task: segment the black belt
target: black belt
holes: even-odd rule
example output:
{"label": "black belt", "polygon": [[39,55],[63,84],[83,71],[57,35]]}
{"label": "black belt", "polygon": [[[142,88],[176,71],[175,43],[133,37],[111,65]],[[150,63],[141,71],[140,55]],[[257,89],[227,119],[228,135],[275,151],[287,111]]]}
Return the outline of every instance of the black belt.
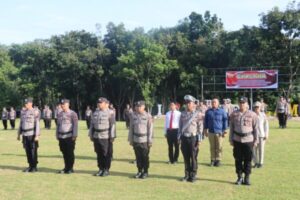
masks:
{"label": "black belt", "polygon": [[243,133],[239,133],[234,131],[234,135],[235,134],[241,137],[245,137],[251,135],[252,133],[253,132]]}
{"label": "black belt", "polygon": [[148,134],[135,133],[132,134],[138,137],[146,137],[147,135]]}
{"label": "black belt", "polygon": [[109,131],[109,129],[97,129],[93,128],[93,131],[99,133]]}
{"label": "black belt", "polygon": [[35,129],[33,128],[29,129],[22,129],[21,132],[26,132],[33,131]]}
{"label": "black belt", "polygon": [[73,131],[68,131],[70,132],[59,132],[60,135],[65,135],[73,133]]}

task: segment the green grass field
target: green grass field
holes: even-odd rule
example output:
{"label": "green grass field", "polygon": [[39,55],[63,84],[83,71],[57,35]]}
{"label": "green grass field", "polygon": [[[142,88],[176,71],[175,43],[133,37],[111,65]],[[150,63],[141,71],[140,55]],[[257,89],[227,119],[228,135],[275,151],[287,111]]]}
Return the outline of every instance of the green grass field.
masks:
{"label": "green grass field", "polygon": [[251,178],[252,186],[237,186],[233,184],[236,179],[232,150],[227,137],[225,143],[223,165],[219,168],[209,167],[209,145],[206,139],[200,146],[198,180],[195,184],[178,181],[183,176],[184,168],[181,154],[179,165],[167,165],[167,144],[162,132],[163,128],[163,120],[155,120],[155,140],[150,155],[150,177],[145,180],[138,180],[131,178],[136,172],[136,166],[129,163],[134,157],[133,151],[127,141],[127,131],[124,123],[117,123],[117,131],[118,137],[114,144],[114,159],[112,163],[111,176],[105,178],[91,176],[97,170],[96,157],[92,145],[87,136],[87,131],[84,122],[80,122],[80,129],[76,147],[75,173],[70,175],[55,174],[57,171],[63,168],[63,160],[54,135],[54,130],[41,130],[42,135],[40,139],[39,158],[39,172],[33,174],[21,172],[27,165],[25,153],[20,142],[16,140],[16,131],[10,130],[4,131],[1,123],[0,140],[0,199],[18,199],[22,200],[37,199],[79,199],[168,199],[238,199],[277,200],[300,199],[300,122],[290,121],[286,130],[277,129],[277,122],[271,122],[270,138],[267,142],[265,164],[262,169],[254,169]]}

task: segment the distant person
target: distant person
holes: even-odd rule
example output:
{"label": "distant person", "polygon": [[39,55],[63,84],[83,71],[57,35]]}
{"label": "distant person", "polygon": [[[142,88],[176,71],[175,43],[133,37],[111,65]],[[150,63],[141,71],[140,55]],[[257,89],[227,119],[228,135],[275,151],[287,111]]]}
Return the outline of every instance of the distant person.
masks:
{"label": "distant person", "polygon": [[87,106],[85,113],[85,118],[88,130],[90,127],[91,118],[92,114],[92,109],[91,111],[90,106]]}
{"label": "distant person", "polygon": [[45,109],[43,111],[43,117],[45,124],[45,128],[47,129],[51,129],[52,114],[52,110],[48,107],[50,106],[45,106]]}
{"label": "distant person", "polygon": [[261,105],[260,107],[261,111],[262,112],[267,113],[268,107],[269,106],[265,103],[263,97],[260,101]]}
{"label": "distant person", "polygon": [[279,128],[286,128],[286,126],[288,115],[289,110],[288,109],[288,104],[286,100],[283,96],[280,96],[279,101],[278,99],[276,106],[276,110],[274,111],[276,111],[279,122]]}
{"label": "distant person", "polygon": [[129,129],[130,121],[130,115],[131,115],[133,111],[129,104],[127,104],[125,109],[123,113],[123,117],[125,121],[126,125],[126,128]]}
{"label": "distant person", "polygon": [[265,114],[265,112],[262,112],[260,107],[261,107],[262,104],[259,102],[255,102],[254,107],[254,112],[257,114],[258,118],[258,133],[257,131],[258,142],[257,146],[254,146],[253,155],[254,168],[260,168],[263,166],[264,160],[264,153],[265,143],[269,136],[269,125],[268,120]]}
{"label": "distant person", "polygon": [[7,124],[8,116],[8,112],[6,108],[4,106],[2,113],[2,121],[4,129],[5,130],[7,130]]}
{"label": "distant person", "polygon": [[220,108],[219,107],[219,101],[217,98],[213,98],[215,99],[212,99],[212,108],[206,111],[204,122],[204,134],[209,138],[210,148],[211,161],[210,166],[220,167],[221,163],[223,148],[223,139],[227,133],[226,131],[228,123],[228,121],[227,123],[228,118],[227,114],[224,109]]}
{"label": "distant person", "polygon": [[54,118],[56,126],[57,124],[57,118],[58,114],[62,111],[61,106],[62,105],[58,104],[55,109],[54,114]]}
{"label": "distant person", "polygon": [[16,112],[13,107],[11,107],[9,112],[9,116],[10,124],[12,129],[15,129],[15,124],[16,116]]}
{"label": "distant person", "polygon": [[28,98],[24,100],[25,109],[22,111],[20,119],[20,125],[18,131],[18,135],[17,139],[20,140],[20,136],[22,136],[22,138],[23,146],[26,152],[27,159],[29,166],[29,167],[22,171],[25,172],[36,172],[37,170],[38,158],[38,154],[37,150],[39,146],[38,142],[39,140],[40,133],[39,118],[38,113],[34,109],[32,105],[33,105],[33,100],[32,98]]}
{"label": "distant person", "polygon": [[177,137],[178,130],[179,126],[179,122],[181,114],[182,113],[178,111],[175,102],[171,102],[169,105],[169,110],[166,114],[165,119],[165,125],[164,130],[168,145],[168,153],[169,159],[168,163],[171,164],[175,164],[178,162],[179,152],[179,143]]}

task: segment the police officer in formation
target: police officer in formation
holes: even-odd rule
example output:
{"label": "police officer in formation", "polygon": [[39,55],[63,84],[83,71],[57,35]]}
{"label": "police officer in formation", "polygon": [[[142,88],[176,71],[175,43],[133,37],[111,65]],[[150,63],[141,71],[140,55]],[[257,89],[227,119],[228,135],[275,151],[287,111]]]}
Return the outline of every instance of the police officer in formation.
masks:
{"label": "police officer in formation", "polygon": [[139,101],[134,105],[137,107],[137,111],[131,114],[130,123],[128,138],[130,145],[134,147],[133,148],[135,153],[138,172],[135,176],[135,178],[139,178],[144,179],[148,177],[149,161],[149,157],[150,147],[152,146],[153,138],[153,123],[152,116],[148,113],[145,110],[145,102],[143,101]]}
{"label": "police officer in formation", "polygon": [[112,148],[111,146],[116,136],[115,119],[114,115],[108,108],[109,101],[105,97],[100,97],[98,100],[97,109],[92,115],[91,121],[91,125],[89,131],[89,136],[91,140],[94,144],[94,149],[97,155],[97,159],[99,171],[94,176],[100,176],[104,177],[109,175],[109,170],[111,165],[112,153]]}
{"label": "police officer in formation", "polygon": [[204,137],[202,137],[203,131],[203,114],[196,110],[196,106],[195,102],[197,101],[194,97],[190,95],[186,95],[184,98],[186,105],[186,111],[183,111],[180,118],[178,134],[178,139],[181,143],[181,148],[184,159],[185,167],[185,175],[181,181],[186,181],[195,182],[198,168],[197,157],[199,145]]}
{"label": "police officer in formation", "polygon": [[54,112],[54,119],[56,126],[57,124],[57,119],[58,113],[60,113],[62,111],[61,106],[62,105],[58,104],[55,109]]}
{"label": "police officer in formation", "polygon": [[22,138],[23,146],[26,152],[27,159],[29,166],[29,167],[22,171],[25,172],[37,172],[38,156],[37,151],[38,147],[38,143],[40,134],[40,130],[38,114],[32,107],[33,103],[33,99],[31,98],[24,99],[25,109],[21,114],[20,125],[18,131],[18,135],[17,139],[20,140],[20,136],[22,135]]}
{"label": "police officer in formation", "polygon": [[2,113],[2,121],[4,129],[5,130],[7,130],[7,124],[8,116],[8,112],[6,108],[4,106]]}
{"label": "police officer in formation", "polygon": [[85,118],[88,130],[89,128],[90,130],[90,125],[92,113],[92,109],[91,111],[90,106],[87,106],[87,108],[85,112]]}
{"label": "police officer in formation", "polygon": [[62,152],[65,166],[65,168],[58,172],[64,174],[69,174],[74,172],[73,168],[75,157],[74,152],[76,139],[78,135],[78,117],[76,113],[72,110],[70,108],[70,101],[67,99],[62,99],[61,102],[62,111],[58,113],[57,120],[56,138],[58,139],[59,143],[60,151]]}
{"label": "police officer in formation", "polygon": [[43,117],[46,130],[47,129],[51,129],[52,112],[52,110],[48,107],[50,106],[45,105],[45,107],[43,111]]}
{"label": "police officer in formation", "polygon": [[127,104],[125,109],[123,113],[123,117],[125,121],[126,125],[126,128],[129,129],[130,121],[130,115],[131,115],[133,111],[129,104]]}
{"label": "police officer in formation", "polygon": [[10,124],[12,129],[15,129],[15,124],[16,116],[16,112],[13,107],[11,107],[9,112],[9,116]]}
{"label": "police officer in formation", "polygon": [[257,114],[250,110],[248,110],[248,101],[246,97],[241,97],[239,100],[239,110],[233,112],[230,117],[231,118],[230,125],[230,134],[229,139],[230,143],[233,147],[233,156],[234,154],[236,173],[238,178],[236,182],[237,186],[242,184],[246,185],[250,185],[250,177],[252,165],[251,164],[253,157],[253,147],[257,145],[258,120]]}
{"label": "police officer in formation", "polygon": [[282,96],[280,96],[279,100],[277,102],[276,107],[276,111],[279,122],[279,127],[282,128],[286,128],[287,120],[289,112],[289,108],[287,100]]}

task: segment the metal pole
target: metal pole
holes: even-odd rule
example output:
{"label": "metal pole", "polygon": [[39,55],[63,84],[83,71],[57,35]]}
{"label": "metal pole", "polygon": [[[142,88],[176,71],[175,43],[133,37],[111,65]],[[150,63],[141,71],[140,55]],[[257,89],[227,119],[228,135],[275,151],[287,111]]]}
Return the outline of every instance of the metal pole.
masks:
{"label": "metal pole", "polygon": [[[252,111],[253,105],[253,90],[251,87],[250,92],[250,108]],[[251,70],[252,72],[252,68],[251,66]]]}
{"label": "metal pole", "polygon": [[203,93],[203,75],[201,75],[201,100],[205,99],[204,98]]}

